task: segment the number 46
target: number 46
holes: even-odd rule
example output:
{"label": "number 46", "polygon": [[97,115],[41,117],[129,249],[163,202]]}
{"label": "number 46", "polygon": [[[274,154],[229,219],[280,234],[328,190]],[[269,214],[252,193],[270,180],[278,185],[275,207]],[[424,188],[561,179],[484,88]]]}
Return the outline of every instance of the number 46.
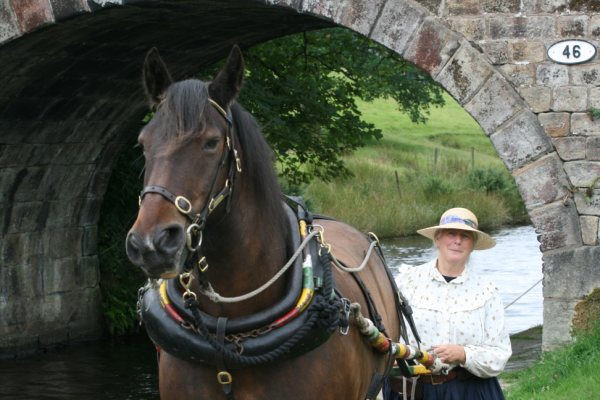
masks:
{"label": "number 46", "polygon": [[[579,45],[574,45],[572,50],[572,54],[574,58],[578,58],[581,56],[580,47]],[[568,59],[570,58],[571,53],[569,49],[569,45],[566,45],[564,50],[562,54]]]}

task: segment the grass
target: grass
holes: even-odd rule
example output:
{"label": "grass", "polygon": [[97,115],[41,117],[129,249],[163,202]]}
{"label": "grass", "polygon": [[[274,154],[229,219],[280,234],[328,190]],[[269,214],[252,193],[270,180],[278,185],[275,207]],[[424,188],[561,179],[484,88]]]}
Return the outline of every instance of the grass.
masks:
{"label": "grass", "polygon": [[578,335],[575,342],[563,348],[544,353],[539,361],[529,368],[516,372],[502,374],[502,380],[507,384],[508,388],[505,392],[507,400],[565,400],[569,399],[586,400],[597,399],[600,388],[600,381],[597,376],[600,368],[600,323],[597,323],[591,330]]}
{"label": "grass", "polygon": [[512,178],[497,155],[496,151],[477,123],[450,97],[446,96],[446,106],[432,109],[427,124],[415,124],[405,115],[398,112],[393,101],[381,99],[369,103],[359,102],[365,120],[374,124],[383,131],[383,138],[343,158],[354,176],[348,179],[339,179],[332,182],[314,181],[303,189],[303,194],[317,211],[341,219],[365,231],[374,231],[381,237],[399,236],[413,234],[417,228],[435,223],[444,210],[458,206],[469,208],[479,217],[482,229],[493,229],[509,224],[525,222],[527,218],[524,207]]}

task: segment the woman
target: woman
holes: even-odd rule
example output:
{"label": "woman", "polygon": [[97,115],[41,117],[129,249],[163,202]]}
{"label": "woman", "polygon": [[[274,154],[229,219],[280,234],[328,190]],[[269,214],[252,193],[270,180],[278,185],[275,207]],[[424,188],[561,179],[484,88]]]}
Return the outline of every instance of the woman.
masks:
{"label": "woman", "polygon": [[[505,328],[503,304],[495,285],[476,271],[468,262],[471,251],[491,248],[496,244],[490,236],[479,230],[476,216],[469,210],[462,208],[454,208],[445,212],[440,219],[439,225],[419,230],[419,234],[432,239],[437,250],[437,258],[423,265],[416,267],[403,264],[400,268],[396,281],[400,290],[412,306],[416,327],[421,339],[421,348],[432,351],[446,363],[453,366],[448,375],[432,376],[419,377],[423,400],[471,400],[478,399],[495,400],[504,398],[496,376],[502,371],[512,352],[509,337]],[[384,400],[394,400],[402,398],[387,382],[384,388]],[[411,344],[417,344],[411,335]]]}

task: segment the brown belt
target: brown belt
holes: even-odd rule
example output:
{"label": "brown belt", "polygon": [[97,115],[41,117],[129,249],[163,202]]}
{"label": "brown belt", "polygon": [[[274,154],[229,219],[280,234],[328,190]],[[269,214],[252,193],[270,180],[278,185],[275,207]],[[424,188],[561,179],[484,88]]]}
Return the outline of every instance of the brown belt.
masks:
{"label": "brown belt", "polygon": [[449,371],[447,375],[423,375],[419,380],[424,384],[439,385],[450,381],[455,379],[466,380],[475,376],[466,370],[467,369],[457,367]]}

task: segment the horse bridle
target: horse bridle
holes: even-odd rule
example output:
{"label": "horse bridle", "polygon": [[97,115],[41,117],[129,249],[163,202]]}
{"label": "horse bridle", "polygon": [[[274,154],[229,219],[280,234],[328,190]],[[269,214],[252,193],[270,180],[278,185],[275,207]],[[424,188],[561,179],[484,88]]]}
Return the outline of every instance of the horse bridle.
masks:
{"label": "horse bridle", "polygon": [[[202,243],[202,233],[206,223],[207,218],[222,201],[227,197],[226,210],[227,214],[230,211],[235,175],[242,172],[241,163],[233,138],[233,123],[230,111],[227,111],[212,99],[208,98],[211,105],[223,116],[227,123],[226,142],[227,149],[224,148],[215,173],[213,176],[210,188],[206,200],[202,209],[199,213],[192,213],[192,204],[184,195],[176,195],[163,186],[153,185],[148,185],[144,187],[139,196],[139,205],[143,200],[144,196],[148,193],[155,193],[161,195],[175,206],[178,211],[190,220],[190,224],[186,230],[186,246],[191,253],[197,253]],[[215,194],[216,190],[216,182],[220,172],[229,157],[229,171],[223,188],[219,193]],[[196,240],[193,236],[197,236]]]}

